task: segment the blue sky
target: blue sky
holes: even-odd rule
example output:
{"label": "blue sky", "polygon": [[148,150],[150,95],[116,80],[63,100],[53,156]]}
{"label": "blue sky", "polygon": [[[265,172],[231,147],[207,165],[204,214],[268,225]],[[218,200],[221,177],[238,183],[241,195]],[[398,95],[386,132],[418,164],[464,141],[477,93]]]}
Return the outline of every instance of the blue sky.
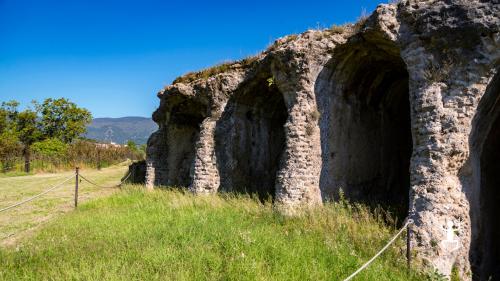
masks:
{"label": "blue sky", "polygon": [[158,104],[157,91],[185,72],[201,69],[220,62],[237,59],[260,52],[276,39],[288,34],[302,32],[310,28],[324,27],[355,21],[364,8],[369,13],[380,3],[387,2],[382,0],[304,1],[215,1],[95,0],[0,0],[0,101],[15,99],[25,104],[34,99],[41,100],[50,97],[66,97],[91,111],[95,117],[150,116]]}

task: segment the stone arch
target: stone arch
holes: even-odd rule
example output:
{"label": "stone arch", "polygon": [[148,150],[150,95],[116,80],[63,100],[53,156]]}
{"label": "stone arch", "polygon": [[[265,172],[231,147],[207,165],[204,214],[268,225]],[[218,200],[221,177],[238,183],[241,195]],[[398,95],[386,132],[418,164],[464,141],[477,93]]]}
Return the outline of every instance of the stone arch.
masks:
{"label": "stone arch", "polygon": [[470,140],[473,177],[473,189],[470,197],[472,234],[470,256],[474,280],[496,280],[500,278],[500,180],[500,76],[498,72],[490,83],[479,104],[473,124]]}
{"label": "stone arch", "polygon": [[171,95],[168,102],[169,107],[163,135],[161,139],[164,143],[161,147],[163,151],[158,153],[159,157],[156,161],[160,163],[156,169],[156,181],[158,185],[179,186],[186,187],[190,185],[190,176],[192,167],[195,157],[195,145],[200,133],[200,126],[202,122],[206,117],[207,107],[205,104],[191,97],[180,95]]}
{"label": "stone arch", "polygon": [[280,160],[285,144],[285,132],[284,127],[287,117],[287,110],[283,95],[275,85],[267,79],[272,75],[260,75],[240,85],[228,102],[222,116],[217,122],[215,133],[217,164],[219,170],[221,181],[219,190],[224,191],[258,194],[261,199],[275,195],[275,188],[276,174],[280,165]]}
{"label": "stone arch", "polygon": [[372,34],[354,36],[346,45],[337,47],[334,56],[318,80],[316,87],[321,115],[320,125],[321,129],[323,168],[321,175],[320,186],[324,198],[337,197],[341,188],[348,199],[376,205],[390,206],[398,215],[404,218],[408,211],[410,183],[410,163],[413,147],[411,128],[411,117],[409,91],[409,77],[406,65],[400,55],[400,51],[394,42]]}

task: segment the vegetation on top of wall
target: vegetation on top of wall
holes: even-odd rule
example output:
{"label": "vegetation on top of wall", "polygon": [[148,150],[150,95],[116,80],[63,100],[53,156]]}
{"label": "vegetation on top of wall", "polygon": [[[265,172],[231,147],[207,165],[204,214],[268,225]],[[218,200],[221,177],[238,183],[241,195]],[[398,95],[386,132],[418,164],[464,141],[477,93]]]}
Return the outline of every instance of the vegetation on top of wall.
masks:
{"label": "vegetation on top of wall", "polygon": [[233,69],[248,68],[252,66],[259,58],[259,56],[252,56],[245,58],[238,61],[232,61],[216,65],[212,67],[204,69],[200,71],[195,72],[191,72],[177,78],[171,84],[182,83],[189,83],[201,79],[208,79],[208,78],[227,71]]}
{"label": "vegetation on top of wall", "polygon": [[293,34],[284,37],[277,40],[267,48],[267,51],[273,51],[277,49],[279,47],[295,40],[299,37],[299,35]]}
{"label": "vegetation on top of wall", "polygon": [[338,25],[334,24],[328,29],[324,31],[327,32],[335,34],[341,34],[345,32],[347,28],[347,25]]}

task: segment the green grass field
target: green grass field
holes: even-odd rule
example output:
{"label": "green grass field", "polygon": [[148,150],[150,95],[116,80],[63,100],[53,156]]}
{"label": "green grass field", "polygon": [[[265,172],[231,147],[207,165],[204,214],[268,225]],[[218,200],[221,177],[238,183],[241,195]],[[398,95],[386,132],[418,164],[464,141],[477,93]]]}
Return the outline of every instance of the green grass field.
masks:
{"label": "green grass field", "polygon": [[[295,218],[283,217],[273,211],[271,204],[262,204],[257,200],[247,197],[229,195],[198,197],[179,191],[165,189],[147,193],[140,187],[127,186],[124,190],[96,200],[87,201],[76,210],[57,217],[34,233],[13,245],[0,248],[0,280],[342,280],[379,250],[394,233],[395,229],[385,226],[380,218],[375,217],[365,208],[352,206],[345,203],[330,203]],[[404,253],[404,242],[402,237],[393,247],[354,280],[423,280],[422,276],[406,274]]]}
{"label": "green grass field", "polygon": [[[13,209],[0,213],[0,246],[4,245],[15,245],[18,240],[29,234],[48,221],[62,214],[73,210],[73,204],[75,180],[72,179],[59,188],[31,202]],[[0,177],[0,209],[6,207],[47,190],[50,187],[59,183],[65,179],[73,175],[75,171],[68,171],[55,174],[48,173],[46,174],[26,175],[22,176]],[[90,169],[81,171],[83,175],[86,175],[98,184],[107,185],[112,185],[118,183],[122,177],[127,171],[126,163],[97,171]],[[116,190],[110,189],[101,189],[82,181],[80,184],[79,201],[85,202],[97,197],[110,194]]]}

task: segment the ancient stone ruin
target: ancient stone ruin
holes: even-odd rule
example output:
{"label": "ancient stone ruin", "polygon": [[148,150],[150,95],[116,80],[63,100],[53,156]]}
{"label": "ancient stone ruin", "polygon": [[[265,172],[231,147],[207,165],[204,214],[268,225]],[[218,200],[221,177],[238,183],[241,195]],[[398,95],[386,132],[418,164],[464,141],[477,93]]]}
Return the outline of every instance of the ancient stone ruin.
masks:
{"label": "ancient stone ruin", "polygon": [[198,195],[226,191],[256,193],[262,198],[272,197],[278,210],[290,212],[301,206],[311,206],[337,197],[341,189],[349,200],[395,207],[414,220],[416,254],[421,261],[447,275],[455,268],[464,280],[500,280],[500,75],[498,71],[500,59],[500,2],[496,0],[406,0],[399,3],[380,5],[372,15],[356,24],[309,31],[280,39],[259,56],[180,77],[171,85],[159,92],[160,106],[153,116],[160,129],[151,136],[148,144],[146,185],[150,188],[156,185],[185,186]]}

